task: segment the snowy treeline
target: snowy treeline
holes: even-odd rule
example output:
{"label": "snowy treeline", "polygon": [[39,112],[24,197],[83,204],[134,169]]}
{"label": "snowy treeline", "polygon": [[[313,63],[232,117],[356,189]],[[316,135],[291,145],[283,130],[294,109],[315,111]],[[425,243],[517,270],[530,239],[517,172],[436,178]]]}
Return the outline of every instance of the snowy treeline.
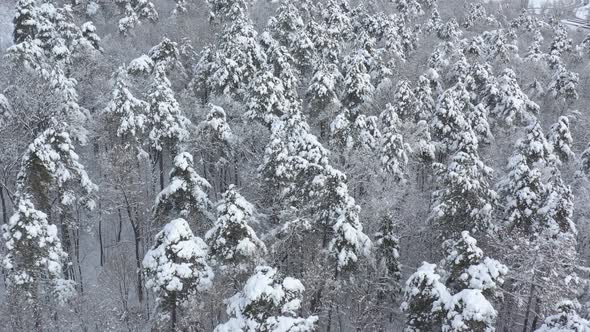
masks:
{"label": "snowy treeline", "polygon": [[544,17],[521,9],[522,1],[350,0],[113,0],[16,0],[13,7],[12,41],[2,50],[0,84],[0,207],[2,215],[0,311],[0,331],[337,331],[478,332],[503,331],[590,332],[589,248],[590,138],[589,94],[590,36],[562,25],[560,17]]}

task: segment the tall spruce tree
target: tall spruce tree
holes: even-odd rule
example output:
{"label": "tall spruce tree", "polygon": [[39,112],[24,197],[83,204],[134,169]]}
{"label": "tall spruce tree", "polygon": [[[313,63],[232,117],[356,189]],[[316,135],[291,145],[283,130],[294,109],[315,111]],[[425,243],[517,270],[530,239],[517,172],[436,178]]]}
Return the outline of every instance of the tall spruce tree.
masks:
{"label": "tall spruce tree", "polygon": [[250,224],[256,222],[254,214],[254,207],[239,194],[233,185],[230,186],[217,206],[217,219],[214,223],[214,226],[206,233],[206,240],[210,246],[210,254],[217,263],[223,266],[231,267],[244,268],[250,263],[255,263],[266,254],[266,246],[258,237]]}
{"label": "tall spruce tree", "polygon": [[155,243],[145,256],[142,263],[146,277],[146,287],[151,289],[156,293],[159,309],[169,314],[171,331],[175,331],[177,327],[177,317],[178,307],[190,296],[211,286],[214,275],[212,270],[207,263],[207,245],[199,238],[194,236],[187,222],[183,219],[174,219],[165,226],[155,237]]}

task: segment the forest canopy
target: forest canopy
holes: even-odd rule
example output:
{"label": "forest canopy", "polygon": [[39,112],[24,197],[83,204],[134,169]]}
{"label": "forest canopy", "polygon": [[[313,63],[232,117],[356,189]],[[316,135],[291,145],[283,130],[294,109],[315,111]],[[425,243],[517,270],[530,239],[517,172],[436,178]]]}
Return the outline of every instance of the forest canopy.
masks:
{"label": "forest canopy", "polygon": [[495,331],[590,332],[589,202],[590,188],[590,84],[590,7],[580,2],[523,1],[349,0],[15,0],[1,7],[11,11],[10,42],[0,41],[0,183],[1,238],[0,331],[141,331],[292,332],[321,331],[490,332]]}

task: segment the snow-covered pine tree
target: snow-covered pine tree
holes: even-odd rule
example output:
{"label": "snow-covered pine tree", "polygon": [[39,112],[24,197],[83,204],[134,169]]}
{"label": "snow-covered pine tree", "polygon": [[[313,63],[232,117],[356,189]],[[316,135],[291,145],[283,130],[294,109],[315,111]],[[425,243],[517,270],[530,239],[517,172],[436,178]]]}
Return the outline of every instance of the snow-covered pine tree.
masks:
{"label": "snow-covered pine tree", "polygon": [[[484,235],[492,235],[496,230],[493,221],[493,215],[494,209],[497,204],[497,194],[491,187],[490,182],[493,170],[481,160],[477,151],[477,143],[466,145],[458,150],[451,158],[446,167],[439,165],[437,180],[441,188],[434,192],[431,213],[429,219],[436,223],[436,227],[441,233],[444,238],[453,238],[465,230]],[[474,135],[465,132],[463,136]]]}
{"label": "snow-covered pine tree", "polygon": [[187,152],[182,152],[175,157],[173,163],[173,167],[170,173],[170,183],[157,195],[154,207],[154,214],[157,219],[162,220],[171,213],[176,216],[191,220],[200,215],[209,220],[214,219],[211,213],[212,205],[205,191],[211,187],[207,181],[198,175],[194,167],[193,156]]}
{"label": "snow-covered pine tree", "polygon": [[284,90],[285,97],[293,103],[298,102],[298,91],[300,73],[296,66],[296,60],[291,55],[287,47],[282,46],[265,31],[261,35],[261,44],[264,48],[267,58],[267,62],[273,69],[274,76],[281,80]]}
{"label": "snow-covered pine tree", "polygon": [[511,22],[510,26],[515,29],[530,32],[535,32],[549,27],[549,25],[543,20],[533,15],[525,8],[523,8],[521,14],[518,16]]}
{"label": "snow-covered pine tree", "polygon": [[401,268],[399,246],[399,241],[395,231],[395,223],[392,215],[386,215],[382,217],[379,233],[378,231],[375,235],[375,240],[376,254],[378,262],[378,268],[383,268],[384,273],[386,280],[390,284],[389,291],[399,291],[399,284],[401,277]]}
{"label": "snow-covered pine tree", "polygon": [[[65,251],[71,254],[72,246],[72,234],[80,226],[79,219],[75,217],[81,207],[91,211],[95,206],[94,199],[98,188],[89,178],[84,167],[79,161],[79,157],[75,150],[73,143],[68,132],[63,130],[47,129],[29,145],[22,159],[20,171],[17,176],[17,195],[26,195],[29,200],[42,211],[46,211],[52,215],[60,226]],[[70,266],[68,276],[74,273]]]}
{"label": "snow-covered pine tree", "polygon": [[186,220],[182,219],[174,219],[164,226],[163,230],[155,236],[155,244],[147,252],[142,263],[146,279],[146,287],[153,290],[156,294],[156,300],[161,311],[169,316],[163,319],[170,322],[171,331],[175,331],[177,326],[177,315],[178,307],[189,297],[200,291],[207,289],[211,286],[214,275],[213,271],[207,262],[207,245],[198,237],[194,236]]}
{"label": "snow-covered pine tree", "polygon": [[521,89],[516,79],[516,74],[510,69],[505,69],[500,76],[497,77],[495,84],[490,84],[487,89],[483,98],[483,102],[488,110],[489,115],[501,124],[508,126],[518,125],[516,126],[528,125],[536,121],[535,115],[539,113],[539,106],[528,98],[528,97]]}
{"label": "snow-covered pine tree", "polygon": [[215,50],[212,45],[205,45],[198,54],[198,59],[196,63],[193,67],[193,75],[189,84],[189,89],[193,91],[196,96],[200,98],[203,104],[207,103],[211,94],[217,89],[217,86],[227,87],[231,86],[235,86],[236,82],[226,83],[225,81],[231,78],[225,77],[221,81],[217,81],[218,77],[213,77],[218,65],[221,61],[219,58],[219,52]]}
{"label": "snow-covered pine tree", "polygon": [[99,44],[101,40],[99,36],[96,32],[96,28],[92,22],[84,22],[80,27],[81,33],[83,38],[82,40],[87,43],[95,49],[101,52],[103,51],[102,47]]}
{"label": "snow-covered pine tree", "polygon": [[254,119],[259,121],[268,128],[293,106],[285,97],[285,90],[282,81],[273,75],[272,71],[264,68],[259,74],[254,77],[248,90],[250,91],[247,98],[246,107],[247,110],[245,114],[246,118]]}
{"label": "snow-covered pine tree", "polygon": [[536,231],[539,227],[539,222],[537,212],[541,207],[543,198],[545,194],[545,187],[541,180],[541,174],[538,168],[530,168],[525,156],[517,151],[510,159],[508,165],[508,175],[500,184],[500,188],[505,198],[505,213],[510,229],[517,229],[529,234]]}
{"label": "snow-covered pine tree", "polygon": [[164,37],[160,43],[156,45],[151,48],[147,55],[149,56],[154,65],[153,69],[159,69],[159,66],[162,66],[167,75],[172,69],[177,68],[182,68],[182,64],[180,61],[180,54],[177,43],[172,41],[168,38]]}
{"label": "snow-covered pine tree", "polygon": [[37,17],[36,0],[19,0],[16,4],[16,12],[13,19],[14,28],[13,35],[13,40],[15,44],[19,44],[29,38],[33,40],[38,29],[37,25],[41,23]]}
{"label": "snow-covered pine tree", "polygon": [[28,193],[33,203],[45,212],[50,209],[53,199],[57,199],[57,204],[64,207],[78,203],[90,209],[95,208],[94,195],[98,188],[90,179],[84,167],[79,161],[79,157],[75,150],[73,143],[68,132],[51,129],[47,129],[29,145],[23,157],[20,171],[18,175],[17,189],[19,193]]}
{"label": "snow-covered pine tree", "polygon": [[464,114],[466,119],[473,131],[477,136],[479,143],[489,143],[494,139],[490,126],[488,116],[489,111],[481,101],[481,97],[489,87],[494,85],[494,78],[492,72],[492,67],[487,63],[481,64],[478,63],[470,65],[462,79],[465,85],[465,89],[469,92],[469,102],[465,104]]}
{"label": "snow-covered pine tree", "polygon": [[455,292],[459,292],[465,289],[476,289],[482,291],[483,295],[491,297],[495,296],[504,282],[504,278],[508,271],[507,267],[496,260],[485,256],[483,252],[477,245],[477,241],[472,237],[468,231],[462,231],[457,240],[452,239],[445,242],[443,246],[446,252],[446,256],[441,263],[441,268],[446,271],[445,278],[445,282],[449,289]]}
{"label": "snow-covered pine tree", "polygon": [[72,8],[69,4],[62,7],[57,7],[51,3],[46,2],[37,6],[35,11],[36,15],[35,20],[37,29],[35,39],[43,50],[44,49],[46,56],[61,65],[71,66],[74,57],[80,55],[82,50],[87,49],[95,49],[100,50],[98,43],[101,39],[94,33],[95,28],[92,22],[86,22],[81,26],[77,26]]}
{"label": "snow-covered pine tree", "polygon": [[70,134],[73,140],[81,144],[86,144],[88,131],[84,126],[85,123],[88,119],[88,112],[79,103],[79,97],[77,91],[77,83],[76,79],[67,77],[64,71],[57,67],[51,73],[48,80],[51,84],[51,88],[54,92],[56,99],[57,97],[55,108],[51,113],[51,120],[48,120],[49,123],[57,121],[64,125],[67,130]]}
{"label": "snow-covered pine tree", "polygon": [[465,289],[451,297],[449,302],[446,306],[448,311],[442,326],[441,330],[451,332],[476,331],[492,332],[495,331],[497,312],[479,289]]}
{"label": "snow-covered pine tree", "polygon": [[578,315],[577,310],[579,310],[580,306],[576,301],[564,300],[557,304],[557,313],[546,317],[543,325],[534,332],[581,332],[590,331],[590,322]]}
{"label": "snow-covered pine tree", "polygon": [[348,192],[348,188],[346,184],[346,176],[341,172],[327,165],[323,169],[321,174],[316,175],[312,181],[311,190],[314,201],[312,205],[317,212],[317,218],[320,223],[325,226],[324,230],[333,232],[332,239],[328,246],[330,253],[336,264],[336,275],[345,270],[349,270],[354,268],[359,258],[369,254],[372,244],[369,238],[363,231],[363,227],[359,219],[360,206],[356,205],[354,198]]}
{"label": "snow-covered pine tree", "polygon": [[149,135],[150,145],[154,148],[159,151],[166,149],[173,152],[178,151],[180,144],[188,138],[189,134],[187,127],[191,122],[183,114],[172,90],[171,83],[166,76],[166,67],[163,65],[157,65],[154,70],[154,79],[147,96],[147,100],[149,107],[147,118],[150,130]]}
{"label": "snow-covered pine tree", "polygon": [[[337,44],[348,39],[352,32],[352,20],[350,14],[350,8],[347,1],[333,0],[328,0],[325,6],[320,7],[320,14],[324,21],[330,38]],[[343,46],[337,45],[338,49]]]}
{"label": "snow-covered pine tree", "polygon": [[246,14],[248,10],[248,0],[206,0],[210,10],[210,20],[218,20],[224,23],[230,23],[236,19]]}
{"label": "snow-covered pine tree", "polygon": [[565,103],[569,105],[579,98],[579,96],[577,92],[577,88],[579,83],[579,75],[576,73],[569,70],[564,66],[560,64],[558,64],[553,75],[549,84],[548,85],[547,92],[551,93],[557,100]]}
{"label": "snow-covered pine tree", "polygon": [[144,21],[148,21],[155,22],[159,20],[159,15],[154,4],[148,0],[116,0],[117,5],[118,5],[123,16],[118,22],[118,28],[120,33],[124,35],[129,35],[132,29],[133,29]]}
{"label": "snow-covered pine tree", "polygon": [[308,32],[305,28],[305,23],[300,11],[296,5],[292,3],[281,3],[277,9],[275,17],[270,18],[268,23],[270,30],[275,38],[283,45],[287,47],[288,51],[297,61],[300,66],[308,64],[314,52],[314,45],[310,37]]}
{"label": "snow-covered pine tree", "polygon": [[471,138],[477,140],[473,132],[469,123],[465,117],[465,112],[470,105],[470,95],[465,86],[462,82],[458,82],[457,84],[443,92],[439,98],[430,124],[433,138],[438,144],[437,151],[442,154],[453,153],[461,148],[461,141],[463,133],[468,133],[473,134]]}
{"label": "snow-covered pine tree", "polygon": [[356,132],[357,138],[357,145],[361,150],[370,151],[374,151],[378,147],[381,134],[378,128],[378,118],[375,116],[365,116],[364,114],[360,114],[356,119],[354,126]]}
{"label": "snow-covered pine tree", "polygon": [[341,99],[344,105],[350,108],[354,108],[359,106],[370,100],[374,92],[375,88],[371,81],[371,77],[369,74],[369,69],[366,62],[366,58],[364,54],[364,50],[360,49],[345,58],[343,66],[344,77],[343,84],[343,91]]}
{"label": "snow-covered pine tree", "polygon": [[25,40],[17,44],[13,45],[6,50],[6,56],[13,64],[21,65],[26,70],[34,73],[46,79],[50,77],[51,70],[47,62],[48,62],[43,50],[39,45],[39,41],[27,38]]}
{"label": "snow-covered pine tree", "polygon": [[333,112],[331,109],[335,109],[339,107],[339,85],[343,78],[339,70],[337,65],[325,62],[320,60],[314,67],[313,74],[306,92],[306,94],[309,100],[311,115],[316,116],[321,114],[325,116]]}
{"label": "snow-covered pine tree", "polygon": [[488,61],[498,61],[505,64],[510,62],[513,54],[517,54],[518,47],[510,41],[515,40],[515,35],[511,31],[503,29],[499,29],[492,31],[486,31],[481,35],[484,43],[484,55]]}
{"label": "snow-covered pine tree", "polygon": [[467,120],[474,132],[477,136],[479,143],[486,144],[490,143],[494,138],[488,120],[488,112],[483,104],[480,103],[476,105],[471,104],[468,110],[467,116]]}
{"label": "snow-covered pine tree", "polygon": [[[7,51],[7,56],[15,66],[15,70],[19,71],[25,69],[33,72],[53,93],[50,100],[44,100],[49,104],[44,107],[42,112],[36,114],[39,118],[37,125],[42,130],[49,128],[56,122],[67,124],[67,128],[73,139],[85,144],[87,137],[87,131],[84,127],[84,123],[87,119],[88,112],[80,106],[78,95],[76,90],[77,80],[69,76],[73,59],[83,54],[82,49],[97,47],[97,39],[87,40],[83,30],[74,23],[70,7],[56,8],[52,3],[45,3],[34,8],[36,24],[43,29],[37,31],[34,39],[26,38],[21,42],[10,47]],[[85,30],[94,28],[91,23],[84,23]]]}
{"label": "snow-covered pine tree", "polygon": [[541,32],[536,30],[535,35],[533,41],[529,47],[525,56],[526,61],[540,62],[543,58],[543,53],[541,49],[542,41],[543,43],[544,39]]}
{"label": "snow-covered pine tree", "polygon": [[142,54],[142,55],[130,61],[127,67],[129,74],[141,76],[142,74],[147,76],[153,72],[155,65],[151,58],[147,54]]}
{"label": "snow-covered pine tree", "polygon": [[444,245],[448,255],[442,260],[438,271],[435,264],[424,263],[407,281],[401,310],[407,311],[406,326],[405,331],[412,332],[436,330],[459,332],[466,331],[483,331],[490,332],[494,331],[497,313],[487,297],[496,296],[496,288],[502,285],[504,281],[504,277],[508,271],[507,267],[495,260],[484,256],[475,239],[470,236],[469,232],[463,231],[458,240],[447,240]]}
{"label": "snow-covered pine tree", "polygon": [[205,119],[198,124],[195,142],[201,142],[194,153],[200,155],[200,160],[203,165],[203,175],[212,181],[212,192],[223,192],[227,187],[227,183],[223,180],[223,176],[227,177],[230,171],[235,182],[239,182],[239,175],[237,162],[238,158],[236,154],[239,150],[238,137],[234,134],[230,125],[224,109],[219,106],[209,104],[209,110]]}
{"label": "snow-covered pine tree", "polygon": [[330,138],[334,145],[347,151],[358,149],[368,151],[376,150],[381,134],[378,129],[377,123],[377,119],[374,115],[368,117],[361,113],[357,107],[351,110],[347,108],[343,108],[340,114],[337,115],[330,125]]}
{"label": "snow-covered pine tree", "polygon": [[341,36],[337,30],[329,30],[325,23],[319,23],[312,19],[307,26],[307,30],[312,41],[315,52],[312,58],[312,62],[320,60],[333,64],[338,63],[340,58],[341,58],[342,48],[340,41]]}
{"label": "snow-covered pine tree", "polygon": [[303,211],[312,211],[312,219],[318,229],[323,233],[324,245],[329,247],[329,251],[336,264],[336,274],[343,270],[353,268],[359,257],[367,255],[371,246],[371,242],[362,229],[362,225],[359,220],[359,212],[360,208],[349,194],[345,175],[328,164],[328,152],[311,132],[309,126],[300,112],[294,111],[277,123],[272,129],[272,134],[270,142],[266,149],[264,160],[259,170],[267,184],[281,192],[281,198],[290,202],[295,206],[300,206]]}
{"label": "snow-covered pine tree", "polygon": [[555,52],[550,53],[545,56],[545,60],[550,70],[556,70],[559,68],[564,66],[564,62],[560,55],[557,51],[553,51]]}
{"label": "snow-covered pine tree", "polygon": [[419,30],[418,28],[407,25],[402,18],[393,15],[391,24],[388,28],[386,34],[386,43],[385,43],[387,52],[392,56],[399,59],[404,62],[408,59],[417,48],[419,39],[418,36]]}
{"label": "snow-covered pine tree", "polygon": [[476,104],[480,103],[479,97],[485,94],[486,90],[487,89],[495,84],[495,78],[493,72],[493,68],[491,64],[487,62],[483,63],[477,63],[471,64],[468,70],[467,77],[464,78],[465,83],[468,91],[472,92],[476,96],[472,96],[473,103]]}
{"label": "snow-covered pine tree", "polygon": [[199,125],[199,135],[205,138],[209,142],[215,145],[221,145],[229,148],[234,143],[235,137],[227,121],[226,114],[222,107],[210,104],[210,110],[205,119]]}
{"label": "snow-covered pine tree", "polygon": [[555,34],[548,53],[551,54],[555,52],[560,56],[565,52],[572,52],[572,40],[568,36],[568,29],[563,24],[559,23],[554,29]]}
{"label": "snow-covered pine tree", "polygon": [[254,207],[241,195],[237,191],[234,185],[230,185],[228,189],[222,196],[222,200],[218,203],[217,210],[217,218],[212,229],[207,232],[206,239],[210,246],[210,254],[217,263],[225,267],[236,267],[240,269],[247,267],[247,264],[256,262],[266,254],[266,246],[258,237],[250,224],[257,222],[254,215]]}
{"label": "snow-covered pine tree", "polygon": [[[546,187],[540,204],[536,193],[527,196],[527,191],[521,194],[537,205],[522,211],[535,221],[528,227],[520,225],[509,229],[511,231],[507,239],[509,248],[518,248],[518,251],[508,251],[503,254],[509,260],[518,262],[511,270],[509,290],[514,296],[527,304],[524,314],[525,318],[524,325],[528,325],[526,319],[535,313],[531,303],[550,303],[561,298],[574,296],[579,286],[579,277],[576,272],[579,256],[576,250],[577,243],[576,238],[577,230],[571,218],[573,213],[573,196],[569,187],[564,184],[558,169],[552,164],[552,174]],[[519,278],[527,272],[531,273],[529,277],[523,280]]]}
{"label": "snow-covered pine tree", "polygon": [[420,15],[424,14],[422,7],[418,1],[414,0],[395,0],[396,9],[400,12],[405,21],[409,21],[414,18]]}
{"label": "snow-covered pine tree", "polygon": [[402,121],[407,121],[417,117],[417,113],[416,109],[417,103],[417,99],[412,89],[411,84],[408,80],[400,80],[397,84],[395,92],[393,96],[393,100],[391,106]]}
{"label": "snow-covered pine tree", "polygon": [[435,159],[435,154],[436,150],[435,145],[431,138],[429,126],[425,120],[421,120],[416,124],[416,128],[415,132],[416,142],[413,147],[414,154],[420,162],[430,165]]}
{"label": "snow-covered pine tree", "polygon": [[436,32],[438,35],[438,31],[443,28],[442,27],[442,20],[440,16],[440,14],[438,10],[438,6],[435,5],[432,9],[431,11],[430,18],[425,22],[423,30],[429,33]]}
{"label": "snow-covered pine tree", "polygon": [[272,133],[264,154],[264,158],[258,170],[266,184],[280,193],[284,199],[304,200],[308,195],[307,190],[310,184],[307,177],[318,172],[328,164],[328,156],[329,152],[325,149],[314,135],[310,134],[311,129],[300,112],[296,112],[272,126]]}
{"label": "snow-covered pine tree", "polygon": [[26,297],[37,297],[39,283],[53,281],[57,287],[67,285],[61,283],[59,279],[63,278],[63,267],[68,255],[62,249],[56,226],[49,224],[46,214],[36,209],[30,196],[24,194],[18,198],[18,203],[15,210],[15,214],[11,217],[8,224],[3,225],[3,229],[6,249],[6,255],[3,260],[3,264],[8,273],[9,286],[23,289]]}
{"label": "snow-covered pine tree", "polygon": [[462,25],[465,29],[469,29],[473,28],[478,21],[487,18],[487,13],[485,8],[482,3],[470,3],[468,8],[466,8],[468,14],[464,21]]}
{"label": "snow-covered pine tree", "polygon": [[485,45],[483,44],[485,43],[481,35],[476,35],[478,36],[474,36],[466,47],[464,51],[465,54],[471,55],[475,57],[482,57],[484,54],[484,50],[482,49]]}
{"label": "snow-covered pine tree", "polygon": [[430,85],[430,80],[422,75],[418,79],[418,85],[414,88],[413,93],[416,99],[415,111],[415,122],[422,120],[428,121],[431,117],[433,113],[435,107],[435,103],[434,92]]}
{"label": "snow-covered pine tree", "polygon": [[299,280],[289,277],[283,277],[278,274],[277,270],[267,266],[257,266],[254,273],[246,282],[243,289],[227,300],[227,312],[230,317],[228,321],[217,326],[214,331],[219,332],[260,331],[272,332],[289,331],[310,332],[315,330],[315,324],[318,319],[318,316],[301,317],[299,313],[302,301],[301,299],[305,288]]}
{"label": "snow-covered pine tree", "polygon": [[437,35],[439,38],[445,41],[456,41],[462,36],[462,32],[455,18],[451,18],[446,23],[442,23],[438,26]]}
{"label": "snow-covered pine tree", "polygon": [[464,82],[470,70],[471,66],[464,55],[460,55],[458,60],[453,63],[448,69],[447,78],[451,84],[459,82]]}
{"label": "snow-covered pine tree", "polygon": [[388,64],[389,69],[394,66],[396,61],[404,62],[407,58],[404,52],[404,48],[402,36],[400,34],[400,26],[401,28],[405,27],[404,23],[402,18],[396,15],[394,16],[384,17],[381,24],[380,31],[382,35],[380,39],[383,39],[385,42],[385,46],[386,54],[393,59]]}
{"label": "snow-covered pine tree", "polygon": [[572,150],[573,140],[571,135],[570,128],[569,119],[565,116],[560,116],[557,122],[551,126],[548,135],[547,139],[549,144],[553,147],[553,151],[561,162],[565,162],[566,163],[572,160],[576,156]]}
{"label": "snow-covered pine tree", "polygon": [[19,307],[31,315],[32,322],[28,321],[23,323],[31,329],[40,329],[43,324],[43,316],[41,302],[49,298],[57,299],[58,302],[67,300],[74,292],[74,282],[64,279],[63,272],[68,255],[63,251],[56,226],[49,223],[47,215],[35,208],[31,197],[22,193],[18,198],[14,214],[9,220],[8,224],[2,225],[3,237],[5,244],[4,256],[2,262],[7,278],[6,282],[11,305],[17,305],[21,300],[25,307]]}
{"label": "snow-covered pine tree", "polygon": [[546,186],[546,193],[543,207],[538,211],[545,228],[544,235],[554,238],[562,232],[562,236],[569,236],[573,238],[577,235],[577,229],[572,219],[574,208],[574,197],[570,186],[566,185],[563,180],[560,172],[554,164],[551,168],[551,175]]}
{"label": "snow-covered pine tree", "polygon": [[[213,74],[214,80],[217,84],[217,91],[223,91],[235,95],[239,95],[248,87],[259,71],[263,69],[267,61],[266,55],[258,42],[258,34],[251,20],[243,14],[231,21],[231,24],[226,25],[221,36],[220,49],[220,55],[216,65],[216,69]],[[235,86],[226,85],[235,81]]]}
{"label": "snow-covered pine tree", "polygon": [[433,70],[438,71],[448,66],[449,64],[448,56],[443,48],[439,46],[432,53],[428,59],[428,65],[430,69],[435,69]]}
{"label": "snow-covered pine tree", "polygon": [[441,276],[436,273],[436,265],[423,262],[422,266],[414,273],[410,277],[406,282],[404,292],[404,300],[401,306],[402,310],[406,313],[406,326],[403,332],[412,332],[431,331],[440,325],[446,314],[445,306],[451,296],[446,287],[441,281]]}
{"label": "snow-covered pine tree", "polygon": [[107,125],[113,126],[112,131],[118,136],[125,139],[133,139],[141,143],[140,135],[146,132],[148,104],[144,101],[134,97],[131,91],[126,68],[122,65],[113,75],[113,89],[110,101],[104,110],[104,114],[107,119]]}
{"label": "snow-covered pine tree", "polygon": [[548,141],[539,122],[538,121],[526,127],[525,136],[516,142],[516,148],[520,154],[524,156],[528,165],[531,166],[543,166],[550,165],[555,159],[552,146]]}
{"label": "snow-covered pine tree", "polygon": [[[407,143],[404,142],[404,138],[400,131],[401,131],[402,123],[398,118],[399,104],[397,108],[390,104],[386,104],[386,108],[381,115],[381,120],[384,126],[381,139],[380,158],[382,167],[386,172],[391,173],[397,182],[406,178],[406,172],[405,168],[408,162],[408,153],[412,153],[412,150]],[[411,104],[412,108],[415,104]]]}

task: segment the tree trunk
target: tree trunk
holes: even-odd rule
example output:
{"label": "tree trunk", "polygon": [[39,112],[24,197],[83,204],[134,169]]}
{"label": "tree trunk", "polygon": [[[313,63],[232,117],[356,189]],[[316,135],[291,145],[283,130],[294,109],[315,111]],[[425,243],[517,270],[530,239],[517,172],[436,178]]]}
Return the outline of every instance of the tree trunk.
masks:
{"label": "tree trunk", "polygon": [[8,214],[7,207],[5,201],[4,192],[4,188],[2,187],[0,187],[0,201],[2,209],[3,224],[7,224],[8,222]]}
{"label": "tree trunk", "polygon": [[330,332],[331,331],[332,319],[332,306],[331,304],[328,313],[327,323],[326,332]]}
{"label": "tree trunk", "polygon": [[525,316],[523,324],[523,328],[522,332],[527,332],[529,322],[529,318],[531,306],[535,288],[534,281],[534,272],[533,274],[533,282],[531,282],[531,286],[527,302]]}
{"label": "tree trunk", "polygon": [[176,295],[173,295],[172,299],[171,308],[171,331],[174,332],[176,331],[177,317],[177,310],[176,299]]}
{"label": "tree trunk", "polygon": [[[61,216],[61,226],[60,224],[62,235],[62,242],[63,250],[69,255],[71,259],[73,253],[72,250],[72,244],[69,227],[66,224],[63,214]],[[67,264],[63,266],[64,276],[68,279],[75,280],[75,278],[72,265],[67,265]]]}
{"label": "tree trunk", "polygon": [[126,193],[123,191],[122,193],[124,197],[127,206],[126,210],[127,210],[128,217],[133,230],[135,247],[135,258],[136,262],[137,274],[137,290],[138,300],[140,304],[143,302],[143,282],[142,278],[141,257],[140,249],[141,243],[141,236],[139,224],[139,220],[133,217],[132,208],[127,197]]}
{"label": "tree trunk", "polygon": [[541,302],[540,298],[537,297],[536,299],[535,308],[535,316],[531,325],[531,331],[536,331],[539,319],[540,306]]}
{"label": "tree trunk", "polygon": [[159,175],[160,187],[160,191],[164,189],[164,175],[163,156],[163,151],[159,151],[159,161],[158,159],[159,167]]}
{"label": "tree trunk", "polygon": [[99,242],[100,266],[102,267],[104,264],[104,251],[103,246],[102,227],[102,222],[101,203],[99,200],[99,211],[98,230]]}
{"label": "tree trunk", "polygon": [[31,301],[32,301],[32,311],[34,323],[34,330],[37,332],[42,332],[43,330],[43,319],[41,309],[41,305],[39,301],[39,297],[37,291],[37,285],[38,284],[34,283],[33,284],[32,290],[33,289]]}
{"label": "tree trunk", "polygon": [[122,209],[118,208],[118,213],[119,223],[117,233],[116,241],[118,244],[121,240],[122,226],[122,217],[121,210]]}
{"label": "tree trunk", "polygon": [[74,246],[74,250],[76,258],[76,262],[79,276],[79,281],[80,293],[82,293],[83,295],[84,290],[82,272],[80,261],[80,232],[79,228],[77,228],[75,233]]}
{"label": "tree trunk", "polygon": [[530,280],[531,285],[528,298],[526,307],[525,318],[523,324],[523,332],[527,332],[530,312],[532,302],[535,290],[535,269],[537,257],[538,253],[535,253],[535,255],[532,266],[533,266],[533,272],[531,276],[531,282]]}
{"label": "tree trunk", "polygon": [[139,231],[134,228],[135,246],[135,255],[137,271],[137,285],[138,299],[139,303],[143,303],[143,284],[142,275],[141,260],[140,249],[141,241]]}
{"label": "tree trunk", "polygon": [[234,182],[236,186],[238,186],[240,185],[239,180],[238,161],[238,160],[237,156],[238,155],[234,156]]}

